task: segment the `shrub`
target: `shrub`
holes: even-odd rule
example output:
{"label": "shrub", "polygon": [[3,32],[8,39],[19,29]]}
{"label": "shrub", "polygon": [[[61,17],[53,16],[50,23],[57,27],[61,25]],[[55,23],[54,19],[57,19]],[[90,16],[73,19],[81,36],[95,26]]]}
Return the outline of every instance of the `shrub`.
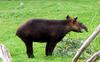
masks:
{"label": "shrub", "polygon": [[[66,55],[72,57],[73,57],[82,44],[83,42],[83,40],[81,39],[63,39],[61,43],[59,43],[59,44],[55,50],[55,55],[65,56]],[[91,47],[88,47],[81,56],[81,58],[87,58],[92,52],[93,51],[89,48]]]}

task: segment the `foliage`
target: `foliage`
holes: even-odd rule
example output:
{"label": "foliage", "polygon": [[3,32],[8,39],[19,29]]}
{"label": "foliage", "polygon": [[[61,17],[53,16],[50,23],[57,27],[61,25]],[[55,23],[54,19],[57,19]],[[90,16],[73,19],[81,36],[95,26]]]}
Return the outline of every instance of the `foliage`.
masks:
{"label": "foliage", "polygon": [[[67,38],[63,39],[63,40],[57,48],[55,52],[56,55],[61,55],[62,56],[66,55],[72,57],[76,54],[77,50],[79,49],[83,42],[83,40],[81,39],[68,39]],[[81,58],[85,58],[86,59],[89,55],[90,57],[91,52],[92,54],[93,52],[90,48],[89,46],[85,51],[83,55],[82,54]]]}

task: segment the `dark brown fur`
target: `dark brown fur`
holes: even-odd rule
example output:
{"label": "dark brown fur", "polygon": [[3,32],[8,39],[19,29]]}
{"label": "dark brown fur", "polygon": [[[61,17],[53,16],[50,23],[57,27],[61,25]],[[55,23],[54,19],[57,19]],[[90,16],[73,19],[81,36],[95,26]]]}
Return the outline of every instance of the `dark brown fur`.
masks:
{"label": "dark brown fur", "polygon": [[62,39],[65,35],[66,34],[71,31],[78,32],[82,32],[82,29],[85,29],[87,32],[87,30],[86,26],[77,21],[77,17],[73,19],[68,16],[67,15],[66,20],[53,20],[39,19],[34,19],[30,20],[21,26],[17,29],[16,35],[23,40],[26,46],[27,54],[29,58],[30,58],[34,57],[33,52],[32,44],[33,40],[35,42],[45,42],[47,43],[46,48],[46,55],[49,56],[47,55],[52,55],[52,53],[57,43],[62,40]]}

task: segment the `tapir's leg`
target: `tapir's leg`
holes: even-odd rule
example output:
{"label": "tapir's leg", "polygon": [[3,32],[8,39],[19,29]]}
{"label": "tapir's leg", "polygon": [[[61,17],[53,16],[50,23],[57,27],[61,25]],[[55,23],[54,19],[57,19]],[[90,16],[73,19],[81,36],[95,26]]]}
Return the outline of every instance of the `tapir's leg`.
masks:
{"label": "tapir's leg", "polygon": [[47,42],[46,48],[45,53],[46,51],[46,56],[51,55],[52,55],[52,53],[57,43],[58,42],[53,43],[55,42]]}
{"label": "tapir's leg", "polygon": [[29,41],[25,42],[27,52],[26,50],[26,52],[29,58],[34,58],[33,51],[33,47],[32,49],[33,46],[32,41]]}

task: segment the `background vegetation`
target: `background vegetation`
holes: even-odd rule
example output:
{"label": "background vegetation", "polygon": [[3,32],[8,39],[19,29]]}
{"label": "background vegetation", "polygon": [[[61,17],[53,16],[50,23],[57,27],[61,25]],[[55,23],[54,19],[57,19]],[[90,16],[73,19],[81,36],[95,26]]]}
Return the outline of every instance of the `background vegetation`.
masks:
{"label": "background vegetation", "polygon": [[[67,43],[68,40],[66,39],[78,40],[76,39],[81,39],[82,42],[84,42],[84,41],[94,30],[97,25],[100,24],[100,0],[0,0],[0,43],[4,44],[7,47],[11,54],[12,58],[12,62],[71,62],[72,58],[72,57],[69,56],[65,54],[66,55],[59,55],[55,53],[59,50],[59,45],[62,43],[60,42],[55,49],[55,51],[54,56],[48,57],[46,57],[44,53],[45,49],[45,43],[34,43],[34,51],[35,57],[36,58],[32,59],[27,58],[25,51],[25,46],[23,42],[15,35],[16,31],[16,30],[18,27],[19,26],[25,22],[29,19],[34,18],[38,18],[55,19],[65,19],[66,16],[69,15],[73,17],[76,16],[78,16],[78,20],[86,25],[87,25],[89,32],[80,33],[76,33],[72,32],[66,35],[64,38]],[[88,48],[92,50],[92,53],[97,51],[100,50],[100,33],[96,38],[91,44]],[[84,59],[80,59],[79,62],[84,62]]]}

